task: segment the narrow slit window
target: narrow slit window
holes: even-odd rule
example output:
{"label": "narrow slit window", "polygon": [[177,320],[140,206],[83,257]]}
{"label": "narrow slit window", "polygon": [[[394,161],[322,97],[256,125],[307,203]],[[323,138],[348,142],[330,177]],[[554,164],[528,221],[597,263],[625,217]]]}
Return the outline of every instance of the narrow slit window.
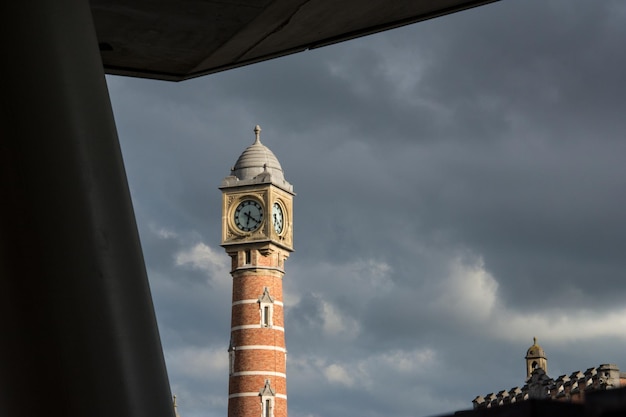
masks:
{"label": "narrow slit window", "polygon": [[265,326],[269,326],[270,324],[270,307],[268,306],[264,306],[264,319],[263,323]]}
{"label": "narrow slit window", "polygon": [[245,264],[250,264],[251,262],[251,252],[250,250],[246,250],[245,253]]}

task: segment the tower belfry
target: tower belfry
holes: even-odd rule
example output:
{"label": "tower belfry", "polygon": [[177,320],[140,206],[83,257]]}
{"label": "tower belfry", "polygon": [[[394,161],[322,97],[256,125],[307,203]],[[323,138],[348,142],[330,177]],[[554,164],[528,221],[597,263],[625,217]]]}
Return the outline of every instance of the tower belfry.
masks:
{"label": "tower belfry", "polygon": [[531,377],[531,375],[535,369],[540,368],[547,374],[547,358],[544,350],[541,346],[537,344],[537,339],[538,338],[534,337],[532,346],[528,348],[527,353],[525,357],[526,362],[527,380]]}
{"label": "tower belfry", "polygon": [[260,126],[255,126],[255,142],[246,148],[219,187],[222,191],[222,235],[221,244],[231,258],[231,273],[233,280],[231,326],[229,353],[229,384],[228,417],[287,417],[286,366],[282,283],[285,261],[293,250],[293,217],[292,213],[293,187],[284,178],[282,167],[273,153],[260,140]]}

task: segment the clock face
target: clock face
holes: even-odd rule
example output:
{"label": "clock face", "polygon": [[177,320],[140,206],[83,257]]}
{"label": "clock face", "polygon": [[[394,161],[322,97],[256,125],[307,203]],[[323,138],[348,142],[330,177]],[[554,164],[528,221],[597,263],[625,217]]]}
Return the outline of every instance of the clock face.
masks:
{"label": "clock face", "polygon": [[263,220],[263,209],[260,203],[254,200],[243,200],[237,207],[234,213],[234,220],[236,225],[240,230],[248,232],[258,229]]}
{"label": "clock face", "polygon": [[272,220],[274,229],[277,234],[278,234],[282,233],[284,224],[284,218],[283,211],[281,207],[278,203],[274,203],[272,207]]}

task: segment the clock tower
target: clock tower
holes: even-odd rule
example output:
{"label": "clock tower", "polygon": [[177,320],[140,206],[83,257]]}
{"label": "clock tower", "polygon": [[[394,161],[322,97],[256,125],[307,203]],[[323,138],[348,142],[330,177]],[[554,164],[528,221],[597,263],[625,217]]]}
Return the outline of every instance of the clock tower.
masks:
{"label": "clock tower", "polygon": [[293,187],[284,178],[282,168],[272,151],[260,142],[260,126],[254,128],[256,138],[253,144],[244,150],[229,174],[222,182],[222,235],[221,244],[231,258],[231,273],[233,280],[231,324],[229,355],[229,380],[228,417],[287,417],[286,372],[286,350],[285,345],[282,283],[285,261],[293,250],[293,220],[292,211]]}

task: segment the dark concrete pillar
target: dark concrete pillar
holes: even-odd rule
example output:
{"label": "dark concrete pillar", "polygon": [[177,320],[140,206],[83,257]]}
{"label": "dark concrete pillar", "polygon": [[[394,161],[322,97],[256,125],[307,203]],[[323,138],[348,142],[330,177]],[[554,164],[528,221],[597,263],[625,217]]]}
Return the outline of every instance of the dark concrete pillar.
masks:
{"label": "dark concrete pillar", "polygon": [[0,328],[0,416],[30,416],[60,415],[68,417],[127,416],[147,417],[172,416],[173,412],[166,372],[132,206],[88,0],[6,0],[0,5],[2,50],[0,70]]}

